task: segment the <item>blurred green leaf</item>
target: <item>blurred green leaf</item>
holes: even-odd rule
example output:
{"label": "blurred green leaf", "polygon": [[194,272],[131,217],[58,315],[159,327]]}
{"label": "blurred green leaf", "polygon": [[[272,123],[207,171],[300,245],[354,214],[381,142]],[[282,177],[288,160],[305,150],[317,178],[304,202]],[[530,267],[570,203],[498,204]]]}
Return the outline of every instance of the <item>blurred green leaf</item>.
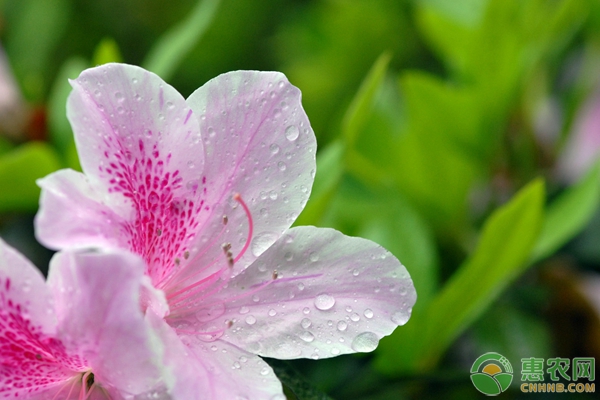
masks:
{"label": "blurred green leaf", "polygon": [[332,400],[327,394],[323,393],[309,383],[288,361],[273,359],[264,359],[273,369],[278,379],[282,382],[285,395],[288,400]]}
{"label": "blurred green leaf", "polygon": [[351,148],[354,146],[357,136],[364,125],[372,109],[375,96],[383,81],[392,55],[388,51],[380,55],[363,81],[358,91],[347,110],[342,123],[342,130],[347,146]]}
{"label": "blurred green leaf", "polygon": [[544,187],[543,181],[536,180],[521,190],[510,202],[496,210],[485,223],[478,245],[475,251],[451,278],[423,313],[412,316],[408,324],[414,324],[414,330],[420,334],[411,338],[412,342],[398,341],[385,345],[385,351],[380,353],[376,364],[383,372],[394,373],[430,369],[456,337],[478,317],[482,314],[516,276],[528,265],[527,260],[538,236],[543,219]]}
{"label": "blurred green leaf", "polygon": [[454,225],[465,214],[466,196],[475,177],[485,172],[479,160],[481,151],[477,151],[479,146],[474,132],[478,132],[478,106],[469,93],[445,84],[435,77],[419,72],[407,72],[400,78],[401,90],[405,100],[408,123],[397,141],[396,162],[387,166],[399,187],[409,198],[415,204],[437,224]]}
{"label": "blurred green leaf", "polygon": [[74,57],[66,61],[61,67],[52,87],[48,102],[48,120],[50,139],[59,152],[65,157],[68,150],[74,141],[72,131],[66,115],[66,103],[68,96],[72,89],[68,79],[76,79],[82,71],[90,65],[84,58]]}
{"label": "blurred green leaf", "polygon": [[35,184],[36,179],[40,178],[60,168],[61,166],[57,155],[52,147],[42,142],[28,142],[11,152],[0,156],[0,187],[10,189],[0,191],[0,212],[19,211],[35,211],[38,206],[40,191],[39,187]]}
{"label": "blurred green leaf", "polygon": [[114,39],[110,38],[104,38],[98,45],[94,52],[92,59],[92,65],[100,65],[113,62],[119,63],[123,61],[118,45]]}
{"label": "blurred green leaf", "polygon": [[50,62],[54,51],[64,33],[71,14],[71,2],[67,0],[23,0],[8,2],[4,5],[5,17],[11,21],[5,39],[6,49],[16,77],[21,85],[25,97],[31,102],[41,102],[47,89],[46,85],[51,71]]}
{"label": "blurred green leaf", "polygon": [[598,208],[600,201],[600,162],[597,162],[590,170],[577,184],[569,188],[548,206],[540,235],[533,251],[531,262],[535,262],[550,255],[583,229],[588,223]]}
{"label": "blurred green leaf", "polygon": [[452,277],[429,307],[426,317],[426,329],[423,340],[424,358],[419,361],[424,365],[430,365],[436,362],[451,342],[496,299],[512,280],[518,276],[527,265],[527,261],[537,238],[543,221],[544,185],[543,180],[535,180],[524,188],[507,204],[497,209],[489,218],[484,225],[478,245],[474,252]]}
{"label": "blurred green leaf", "polygon": [[142,64],[143,67],[157,74],[167,81],[171,78],[176,69],[187,54],[200,39],[211,23],[216,13],[220,0],[200,0],[190,13],[189,17],[168,31],[161,37],[150,51]]}

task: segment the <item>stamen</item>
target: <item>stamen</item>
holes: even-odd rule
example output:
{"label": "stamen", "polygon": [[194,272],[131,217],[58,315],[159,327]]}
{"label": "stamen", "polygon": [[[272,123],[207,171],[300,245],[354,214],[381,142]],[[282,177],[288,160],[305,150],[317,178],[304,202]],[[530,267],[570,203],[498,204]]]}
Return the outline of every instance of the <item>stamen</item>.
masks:
{"label": "stamen", "polygon": [[245,244],[243,248],[239,254],[235,257],[234,262],[237,262],[244,255],[248,248],[252,239],[253,231],[253,221],[250,210],[238,192],[233,195],[233,199],[239,202],[244,210],[247,216],[249,225],[249,230],[247,239]]}

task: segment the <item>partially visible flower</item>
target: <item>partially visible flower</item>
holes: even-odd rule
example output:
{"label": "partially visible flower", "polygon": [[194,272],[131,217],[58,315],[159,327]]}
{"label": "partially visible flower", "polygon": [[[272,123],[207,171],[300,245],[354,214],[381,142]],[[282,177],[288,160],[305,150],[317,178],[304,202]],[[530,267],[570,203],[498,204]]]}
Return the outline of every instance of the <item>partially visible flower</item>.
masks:
{"label": "partially visible flower", "polygon": [[[120,247],[138,254],[146,261],[146,272],[155,288],[164,293],[165,305],[156,300],[147,316],[170,344],[173,355],[166,360],[178,380],[176,395],[185,398],[282,398],[281,387],[269,366],[255,355],[285,359],[305,357],[316,359],[376,349],[379,339],[408,321],[417,294],[406,270],[389,252],[369,240],[347,237],[336,231],[311,227],[289,228],[308,200],[315,172],[316,140],[300,102],[301,94],[280,72],[239,71],[218,76],[192,94],[187,100],[157,76],[136,66],[110,64],[84,71],[74,82],[67,108],[85,175],[65,169],[38,181],[43,190],[35,226],[39,240],[53,249],[92,246]],[[201,397],[202,382],[193,379],[194,374],[208,370],[211,385]]]}
{"label": "partially visible flower", "polygon": [[573,127],[558,161],[557,167],[557,171],[560,177],[568,183],[572,183],[578,180],[594,163],[600,155],[600,91],[598,91],[588,99],[579,111],[573,123]]}
{"label": "partially visible flower", "polygon": [[143,263],[135,256],[124,252],[97,254],[86,252],[71,252],[59,253],[53,258],[47,284],[39,271],[19,253],[0,240],[0,398],[64,400],[77,399],[124,399],[143,394],[147,398],[164,399],[165,383],[163,379],[161,347],[156,345],[157,337],[143,315],[139,306],[139,297],[143,275]]}

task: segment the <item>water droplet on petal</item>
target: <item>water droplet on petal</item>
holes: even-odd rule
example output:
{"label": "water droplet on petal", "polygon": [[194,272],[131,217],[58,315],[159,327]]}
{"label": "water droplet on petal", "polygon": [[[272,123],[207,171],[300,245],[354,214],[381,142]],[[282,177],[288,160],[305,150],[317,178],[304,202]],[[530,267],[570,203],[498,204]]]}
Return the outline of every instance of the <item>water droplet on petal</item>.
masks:
{"label": "water droplet on petal", "polygon": [[344,321],[339,321],[337,325],[337,329],[342,332],[346,330],[347,328],[347,323]]}
{"label": "water droplet on petal", "polygon": [[331,296],[327,294],[319,294],[315,299],[314,303],[316,308],[323,311],[331,309],[334,305],[335,303],[335,299]]}
{"label": "water droplet on petal", "polygon": [[264,376],[269,374],[269,368],[265,367],[261,369],[260,374]]}
{"label": "water droplet on petal", "polygon": [[319,260],[319,255],[317,253],[313,252],[312,251],[309,255],[309,258],[311,262],[315,262]]}
{"label": "water droplet on petal", "polygon": [[340,350],[337,348],[332,348],[331,350],[331,354],[335,355],[339,355],[340,354]]}
{"label": "water droplet on petal", "polygon": [[307,307],[306,306],[303,310],[303,314],[305,314],[305,315],[310,313],[310,309]]}
{"label": "water droplet on petal", "polygon": [[216,134],[216,133],[213,127],[209,127],[207,131],[210,138],[213,138]]}
{"label": "water droplet on petal", "polygon": [[307,331],[304,331],[298,335],[304,341],[309,343],[313,341],[314,341],[315,337],[314,336],[311,332]]}
{"label": "water droplet on petal", "polygon": [[242,314],[247,314],[249,312],[249,308],[245,306],[244,306],[240,308],[239,313]]}
{"label": "water droplet on petal", "polygon": [[312,323],[311,322],[308,318],[304,318],[303,320],[302,318],[301,324],[302,328],[307,329],[311,326]]}
{"label": "water droplet on petal", "polygon": [[256,318],[254,316],[250,315],[245,319],[245,320],[248,325],[252,325],[256,323]]}
{"label": "water droplet on petal", "polygon": [[285,133],[286,138],[290,141],[293,141],[297,139],[299,135],[299,131],[297,127],[295,125],[291,125],[286,128]]}
{"label": "water droplet on petal", "polygon": [[276,235],[268,232],[264,232],[255,236],[252,241],[251,248],[252,254],[257,257],[261,255],[276,239]]}
{"label": "water droplet on petal", "polygon": [[124,97],[122,93],[120,92],[116,92],[115,95],[115,97],[119,103],[123,102],[124,101]]}
{"label": "water droplet on petal", "polygon": [[371,332],[363,332],[355,337],[352,342],[351,346],[354,351],[359,352],[370,352],[376,349],[379,343],[379,339],[375,333]]}
{"label": "water droplet on petal", "polygon": [[276,315],[277,313],[274,309],[270,309],[268,312],[268,315],[272,317]]}
{"label": "water droplet on petal", "polygon": [[401,326],[407,323],[410,317],[410,312],[401,311],[397,311],[392,315],[391,320],[396,324]]}
{"label": "water droplet on petal", "polygon": [[360,320],[360,316],[356,313],[353,313],[350,317],[350,319],[354,322],[356,322]]}
{"label": "water droplet on petal", "polygon": [[280,171],[285,171],[287,167],[285,163],[280,161],[278,164],[278,167]]}
{"label": "water droplet on petal", "polygon": [[366,309],[364,312],[364,316],[369,319],[371,319],[372,318],[374,314],[372,310],[370,309]]}
{"label": "water droplet on petal", "polygon": [[277,144],[271,144],[269,148],[270,148],[271,153],[275,155],[276,154],[281,150]]}

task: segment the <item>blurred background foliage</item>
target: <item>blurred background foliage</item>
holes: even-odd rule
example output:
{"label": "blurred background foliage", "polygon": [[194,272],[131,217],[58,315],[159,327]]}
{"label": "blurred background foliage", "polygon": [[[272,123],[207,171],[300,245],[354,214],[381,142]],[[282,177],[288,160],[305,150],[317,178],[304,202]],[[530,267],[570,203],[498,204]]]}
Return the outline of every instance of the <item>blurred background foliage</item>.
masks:
{"label": "blurred background foliage", "polygon": [[[469,368],[478,355],[490,351],[502,353],[519,372],[521,357],[600,357],[600,168],[596,162],[600,141],[600,0],[202,0],[102,0],[4,0],[0,2],[0,235],[27,254],[43,271],[51,254],[34,242],[32,224],[39,194],[34,180],[62,167],[80,168],[65,110],[69,80],[87,67],[115,60],[140,65],[158,73],[186,96],[213,76],[234,69],[280,70],[303,92],[303,103],[319,141],[318,170],[312,197],[297,223],[334,227],[350,235],[365,236],[382,244],[403,261],[414,280],[419,297],[410,322],[383,340],[373,354],[316,361],[272,362],[291,399],[328,399],[476,398],[480,395],[470,383]],[[518,372],[506,398],[520,398]]]}

